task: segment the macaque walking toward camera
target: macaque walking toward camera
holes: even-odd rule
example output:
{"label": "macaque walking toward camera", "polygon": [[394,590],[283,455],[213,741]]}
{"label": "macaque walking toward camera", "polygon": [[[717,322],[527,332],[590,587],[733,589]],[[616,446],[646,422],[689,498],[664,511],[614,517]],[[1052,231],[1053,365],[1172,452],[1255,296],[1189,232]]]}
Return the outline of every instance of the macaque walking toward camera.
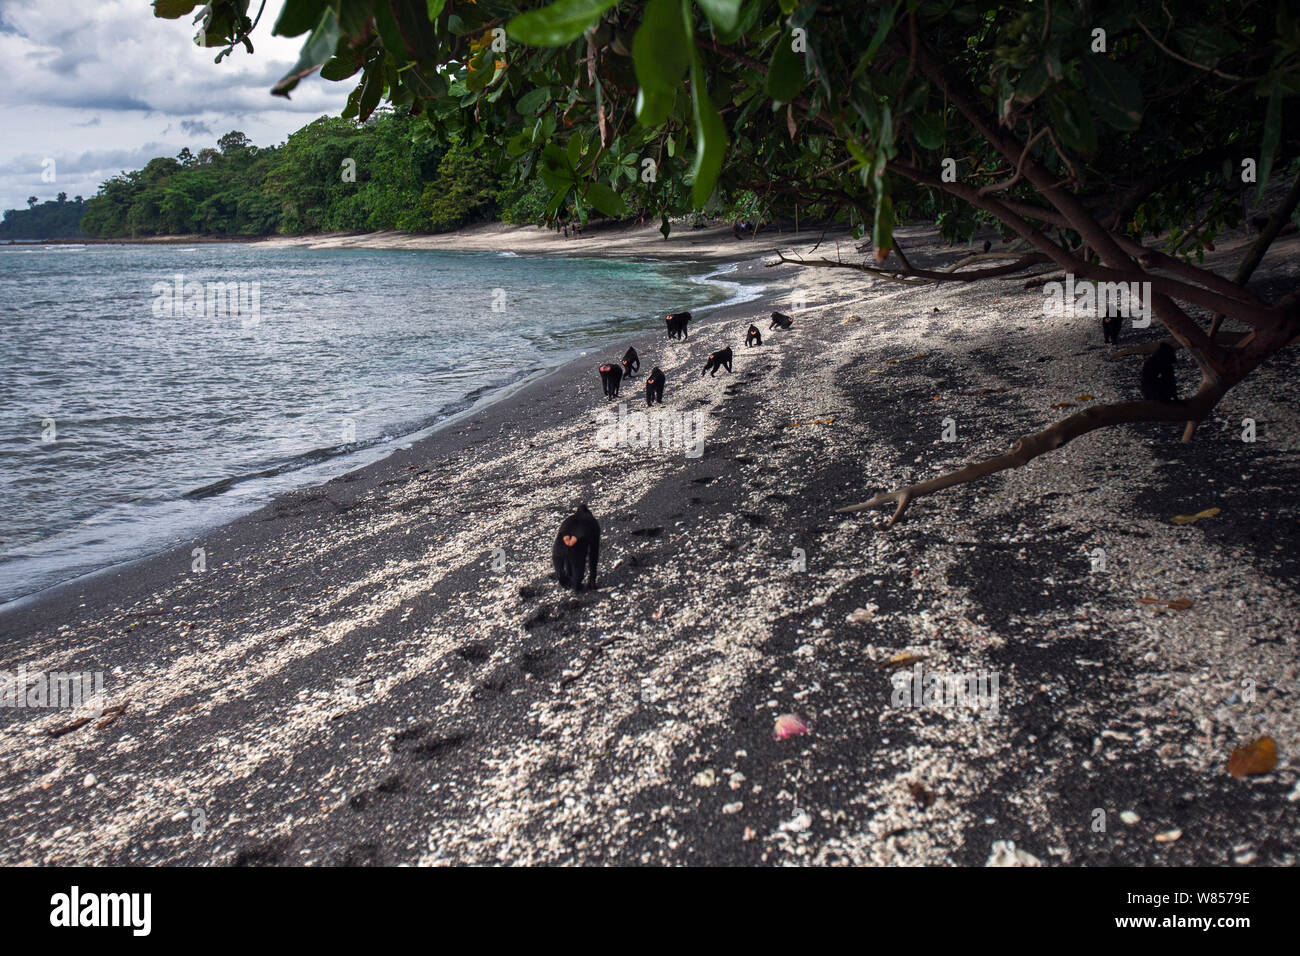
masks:
{"label": "macaque walking toward camera", "polygon": [[690,312],[685,312],[670,314],[666,317],[667,337],[671,339],[688,339],[687,327],[691,317]]}
{"label": "macaque walking toward camera", "polygon": [[712,378],[720,368],[725,366],[726,371],[730,373],[732,370],[732,361],[733,355],[731,347],[727,347],[719,351],[710,354],[701,373],[701,377],[708,371]]}
{"label": "macaque walking toward camera", "polygon": [[604,394],[610,398],[617,398],[623,373],[622,365],[610,364],[602,364],[599,368]]}
{"label": "macaque walking toward camera", "polygon": [[1115,316],[1107,315],[1102,317],[1102,325],[1105,343],[1108,344],[1119,344],[1120,334],[1122,326],[1122,316]]}
{"label": "macaque walking toward camera", "polygon": [[1174,368],[1175,352],[1167,342],[1161,342],[1154,353],[1145,360],[1141,369],[1140,382],[1141,393],[1146,400],[1158,402],[1174,402],[1178,400]]}
{"label": "macaque walking toward camera", "polygon": [[639,370],[639,357],[634,347],[629,347],[620,364],[622,365],[624,377],[631,378],[635,372]]}
{"label": "macaque walking toward camera", "polygon": [[751,324],[746,335],[746,347],[761,346],[762,342],[761,332],[756,325]]}
{"label": "macaque walking toward camera", "polygon": [[553,563],[557,579],[562,587],[581,591],[585,564],[589,565],[590,574],[588,588],[595,590],[599,549],[600,527],[586,504],[580,504],[576,512],[564,520],[559,528],[553,548]]}
{"label": "macaque walking toward camera", "polygon": [[655,365],[645,382],[646,405],[651,406],[656,403],[662,404],[665,376],[663,372],[659,367]]}

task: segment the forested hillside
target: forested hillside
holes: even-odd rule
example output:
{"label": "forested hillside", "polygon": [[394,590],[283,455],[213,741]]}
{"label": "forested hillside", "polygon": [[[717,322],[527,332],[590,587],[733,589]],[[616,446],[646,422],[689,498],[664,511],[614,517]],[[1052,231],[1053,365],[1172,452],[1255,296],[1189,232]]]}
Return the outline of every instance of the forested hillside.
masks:
{"label": "forested hillside", "polygon": [[470,222],[499,218],[509,222],[539,221],[546,201],[541,186],[506,183],[483,157],[465,145],[442,146],[416,134],[417,117],[381,110],[364,123],[323,116],[292,134],[282,146],[256,147],[241,132],[230,132],[196,154],[186,147],[175,158],[157,157],[139,169],[111,177],[89,201],[60,199],[6,212],[0,238],[133,237],[187,234],[250,236],[338,231],[401,230],[415,232],[445,231]]}
{"label": "forested hillside", "polygon": [[83,235],[81,223],[87,205],[79,195],[69,202],[66,193],[60,192],[55,200],[40,202],[34,195],[27,200],[28,208],[7,210],[0,225],[0,240],[21,239],[75,238]]}

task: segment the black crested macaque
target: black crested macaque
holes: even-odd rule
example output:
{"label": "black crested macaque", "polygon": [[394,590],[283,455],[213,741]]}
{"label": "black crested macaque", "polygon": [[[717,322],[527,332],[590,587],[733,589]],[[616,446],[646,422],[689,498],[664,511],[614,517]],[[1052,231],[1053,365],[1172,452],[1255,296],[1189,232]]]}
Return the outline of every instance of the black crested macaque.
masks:
{"label": "black crested macaque", "polygon": [[1102,325],[1105,343],[1108,344],[1119,344],[1122,325],[1122,316],[1117,316],[1106,315],[1102,317]]}
{"label": "black crested macaque", "polygon": [[620,364],[622,365],[624,377],[631,378],[635,372],[639,370],[639,357],[634,347],[629,347]]}
{"label": "black crested macaque", "polygon": [[784,329],[789,329],[792,325],[793,319],[779,312],[774,312],[770,315],[772,320],[768,330],[779,328]]}
{"label": "black crested macaque", "polygon": [[617,398],[623,373],[622,365],[612,364],[602,364],[599,369],[604,394],[610,398]]}
{"label": "black crested macaque", "polygon": [[562,587],[582,590],[584,564],[589,564],[590,572],[588,588],[595,590],[599,548],[600,526],[586,505],[580,503],[576,512],[561,523],[553,548],[553,564],[558,581]]}
{"label": "black crested macaque", "polygon": [[649,407],[657,402],[662,404],[665,381],[665,375],[659,367],[655,365],[645,382],[646,403]]}
{"label": "black crested macaque", "polygon": [[732,361],[733,355],[731,347],[729,346],[719,351],[710,354],[704,368],[701,373],[701,378],[707,371],[713,377],[718,369],[725,366],[726,370],[729,374],[732,370]]}
{"label": "black crested macaque", "polygon": [[983,253],[987,254],[990,251],[992,244],[990,240],[984,240],[982,248]]}
{"label": "black crested macaque", "polygon": [[755,325],[751,324],[746,335],[746,347],[757,346],[762,346],[762,339],[760,331]]}
{"label": "black crested macaque", "polygon": [[1174,373],[1175,351],[1167,342],[1161,342],[1154,353],[1145,360],[1141,369],[1140,386],[1143,397],[1149,401],[1162,402],[1177,402],[1177,388]]}
{"label": "black crested macaque", "polygon": [[669,339],[688,339],[688,333],[687,326],[691,318],[689,311],[671,314],[666,317],[667,335]]}

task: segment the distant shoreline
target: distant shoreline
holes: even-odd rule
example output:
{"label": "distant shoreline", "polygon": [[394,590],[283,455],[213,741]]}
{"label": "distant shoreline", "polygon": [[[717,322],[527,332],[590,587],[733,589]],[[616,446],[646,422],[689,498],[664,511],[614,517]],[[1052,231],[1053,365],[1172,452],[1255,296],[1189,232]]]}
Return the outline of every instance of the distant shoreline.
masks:
{"label": "distant shoreline", "polygon": [[729,224],[696,229],[685,224],[673,229],[666,241],[657,226],[606,223],[590,226],[581,234],[567,237],[547,228],[489,223],[438,234],[421,234],[387,231],[360,233],[319,233],[293,236],[217,237],[195,235],[118,238],[11,240],[4,245],[144,245],[242,244],[272,248],[405,250],[508,252],[524,255],[554,255],[594,258],[647,258],[669,260],[743,261],[770,251],[773,245],[807,241],[810,237],[827,236],[827,243],[852,241],[841,230],[833,235],[820,230],[786,231],[775,229],[757,238],[736,239]]}

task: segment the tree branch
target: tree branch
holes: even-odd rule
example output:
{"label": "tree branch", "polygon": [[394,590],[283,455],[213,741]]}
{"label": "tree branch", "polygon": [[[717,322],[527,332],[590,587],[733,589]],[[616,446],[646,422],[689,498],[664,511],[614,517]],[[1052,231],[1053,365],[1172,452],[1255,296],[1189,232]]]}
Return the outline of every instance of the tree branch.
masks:
{"label": "tree branch", "polygon": [[1097,429],[1119,424],[1146,421],[1168,421],[1201,420],[1218,402],[1227,389],[1219,382],[1205,382],[1195,395],[1184,401],[1169,403],[1142,401],[1109,404],[1089,407],[1056,423],[1045,430],[1023,437],[1006,453],[964,467],[932,479],[876,495],[866,502],[838,509],[836,513],[854,513],[890,504],[896,505],[894,514],[880,526],[886,530],[902,519],[911,501],[958,484],[970,482],[1004,470],[1019,468],[1038,457],[1062,447],[1075,438]]}
{"label": "tree branch", "polygon": [[[956,268],[974,259],[983,257],[969,257],[946,270],[936,271],[912,267],[902,270],[885,270],[861,264],[824,259],[810,260],[786,257],[779,249],[772,249],[779,259],[778,263],[768,263],[769,267],[785,263],[813,267],[846,268],[867,273],[907,284],[920,285],[935,282],[954,281],[967,282],[1007,275],[1022,270],[1028,266],[1048,261],[1046,255],[1032,254],[1020,257],[1007,265],[967,272],[956,272]],[[1006,259],[1005,255],[992,255],[988,258]],[[907,281],[913,279],[927,280],[923,282]]]}
{"label": "tree branch", "polygon": [[[1278,207],[1240,265],[1234,277],[1234,282],[1238,285],[1244,287],[1284,225],[1291,217],[1296,207],[1300,202],[1300,176],[1297,177],[1282,204]],[[1225,316],[1221,313],[1216,313],[1212,321],[1209,336],[1213,341]]]}

